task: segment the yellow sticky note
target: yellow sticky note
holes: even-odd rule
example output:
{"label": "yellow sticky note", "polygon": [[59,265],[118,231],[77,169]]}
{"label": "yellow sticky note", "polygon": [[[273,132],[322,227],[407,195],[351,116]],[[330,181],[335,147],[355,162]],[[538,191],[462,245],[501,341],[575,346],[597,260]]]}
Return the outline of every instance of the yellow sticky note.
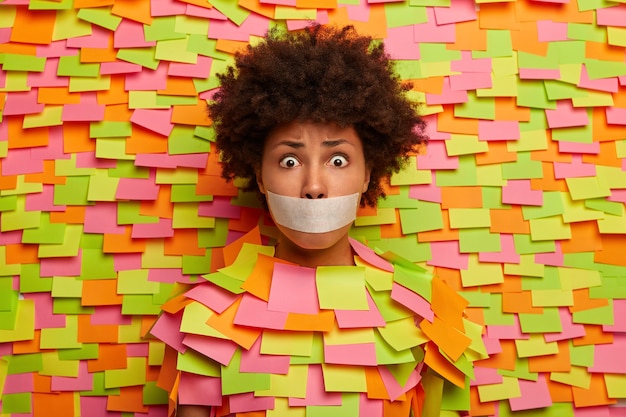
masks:
{"label": "yellow sticky note", "polygon": [[587,208],[584,200],[574,201],[569,193],[560,193],[563,205],[563,211],[562,215],[565,223],[578,222],[602,219],[605,217],[605,213],[600,211]]}
{"label": "yellow sticky note", "polygon": [[173,214],[173,220],[172,222],[173,228],[189,228],[193,229],[202,228],[215,228],[215,217],[198,216],[198,203],[178,203],[174,205]]}
{"label": "yellow sticky note", "polygon": [[73,377],[78,377],[79,371],[79,365],[80,361],[76,360],[61,360],[57,351],[47,352],[42,353],[42,369],[38,372],[42,375],[50,376]]}
{"label": "yellow sticky note", "polygon": [[569,224],[564,223],[562,216],[551,216],[553,217],[548,217],[529,220],[530,226],[531,238],[533,241],[552,240],[564,240],[571,239],[571,230]]}
{"label": "yellow sticky note", "polygon": [[414,347],[424,343],[428,340],[422,331],[417,328],[413,316],[388,322],[386,326],[378,328],[379,333],[388,344],[398,351],[400,351]]}
{"label": "yellow sticky note", "polygon": [[610,196],[611,192],[609,188],[606,184],[602,183],[595,177],[574,177],[574,178],[565,178],[572,200],[578,200],[592,198],[597,198]]}
{"label": "yellow sticky note", "polygon": [[33,300],[19,300],[17,305],[16,320],[16,325],[14,329],[0,329],[0,343],[4,342],[25,341],[34,339],[35,313],[35,305]]}
{"label": "yellow sticky note", "polygon": [[501,265],[494,263],[480,263],[476,254],[470,254],[468,261],[468,269],[460,271],[462,283],[464,287],[495,284],[501,283],[504,281],[504,277]]}
{"label": "yellow sticky note", "polygon": [[290,332],[289,337],[285,336],[286,332],[284,331],[277,331],[265,330],[262,335],[261,344],[261,353],[265,354],[299,356],[311,356],[313,343],[313,332]]}
{"label": "yellow sticky note", "polygon": [[328,392],[366,392],[367,390],[365,371],[362,367],[349,366],[345,365],[338,365],[322,364],[323,374],[325,389]]}
{"label": "yellow sticky note", "polygon": [[289,368],[288,373],[284,375],[278,374],[270,374],[270,389],[264,390],[255,390],[255,396],[270,396],[281,397],[302,398],[306,398],[308,371],[308,365],[290,365]]}
{"label": "yellow sticky note", "polygon": [[557,273],[558,273],[562,289],[567,290],[571,290],[594,287],[602,285],[601,274],[599,271],[574,268],[557,267]]}
{"label": "yellow sticky note", "polygon": [[38,257],[42,258],[51,257],[73,257],[78,255],[79,247],[83,229],[83,225],[76,225],[68,224],[65,228],[65,234],[63,244],[40,244],[38,250]]}
{"label": "yellow sticky note", "polygon": [[569,306],[574,306],[573,292],[571,290],[553,289],[544,289],[542,290],[531,290],[532,305],[536,307],[546,307]]}
{"label": "yellow sticky note", "polygon": [[143,269],[137,270],[124,270],[118,272],[117,289],[117,294],[157,294],[160,290],[160,283],[148,280],[149,270]]}
{"label": "yellow sticky note", "polygon": [[451,138],[445,141],[446,150],[448,156],[453,156],[483,153],[488,151],[488,142],[479,140],[477,135],[453,134],[452,133]]}
{"label": "yellow sticky note", "polygon": [[611,374],[605,373],[604,378],[609,398],[626,398],[626,375],[620,374]]}
{"label": "yellow sticky note", "polygon": [[598,219],[598,228],[601,234],[626,234],[626,214],[622,205],[621,210],[622,213],[619,216],[606,213],[603,219]]}
{"label": "yellow sticky note", "polygon": [[69,349],[82,347],[82,343],[78,342],[78,315],[66,315],[66,327],[62,328],[47,328],[41,329],[40,349]]}
{"label": "yellow sticky note", "polygon": [[165,255],[164,250],[164,244],[163,240],[158,240],[152,239],[147,241],[146,242],[145,250],[142,255],[142,268],[182,268],[182,256]]}
{"label": "yellow sticky note", "polygon": [[119,178],[109,177],[107,173],[99,169],[96,175],[90,177],[87,197],[88,201],[116,201],[115,196],[119,181]]}
{"label": "yellow sticky note", "polygon": [[127,368],[123,369],[104,370],[105,375],[104,382],[105,388],[113,388],[143,385],[146,381],[146,358],[142,357],[127,357]]}
{"label": "yellow sticky note", "polygon": [[213,311],[199,302],[193,302],[185,307],[180,327],[181,332],[201,335],[219,338],[223,340],[228,338],[212,327],[206,324],[210,317],[214,315]]}
{"label": "yellow sticky note", "polygon": [[74,277],[52,277],[52,293],[53,298],[82,298],[82,293],[83,281]]}
{"label": "yellow sticky note", "polygon": [[375,216],[360,216],[356,218],[355,222],[355,226],[367,226],[387,224],[395,224],[397,220],[396,216],[396,212],[395,208],[385,208],[377,207],[377,212]]}
{"label": "yellow sticky note", "polygon": [[591,375],[588,371],[586,367],[572,366],[569,372],[551,372],[550,376],[550,380],[561,383],[585,389],[589,388],[591,380]]}
{"label": "yellow sticky note", "polygon": [[184,354],[178,353],[177,368],[179,370],[212,377],[220,377],[221,368],[220,364],[211,360],[207,360],[207,357],[189,348]]}
{"label": "yellow sticky note", "polygon": [[478,386],[478,393],[481,402],[486,402],[504,400],[511,398],[516,398],[521,396],[521,392],[517,378],[502,376],[502,383],[496,384],[491,384]]}
{"label": "yellow sticky note", "polygon": [[35,114],[29,114],[24,116],[22,127],[25,129],[37,127],[52,126],[58,126],[62,125],[62,116],[63,106],[59,106],[47,105],[41,113]]}
{"label": "yellow sticky note", "polygon": [[323,336],[324,344],[329,345],[357,344],[364,343],[375,343],[374,331],[373,328],[340,329],[336,326],[328,332],[324,332]]}
{"label": "yellow sticky note", "polygon": [[515,340],[515,343],[518,357],[523,358],[556,354],[559,352],[558,342],[546,342],[542,334],[530,334],[528,339],[519,339]]}
{"label": "yellow sticky note", "polygon": [[449,211],[450,227],[454,229],[467,228],[473,228],[490,227],[491,223],[490,210],[485,208],[450,208]]}
{"label": "yellow sticky note", "polygon": [[362,310],[368,310],[368,304],[366,296],[365,279],[365,268],[349,266],[323,266],[316,269],[316,282],[318,293],[319,304],[321,309]]}
{"label": "yellow sticky note", "polygon": [[520,260],[519,264],[504,264],[504,272],[508,275],[514,275],[536,277],[543,277],[544,273],[544,265],[535,262],[535,258],[534,254],[526,254],[524,255],[520,255]]}
{"label": "yellow sticky note", "polygon": [[403,169],[400,172],[392,174],[390,182],[392,186],[401,185],[428,184],[432,183],[432,176],[429,170],[417,170],[417,159],[415,156],[411,156]]}

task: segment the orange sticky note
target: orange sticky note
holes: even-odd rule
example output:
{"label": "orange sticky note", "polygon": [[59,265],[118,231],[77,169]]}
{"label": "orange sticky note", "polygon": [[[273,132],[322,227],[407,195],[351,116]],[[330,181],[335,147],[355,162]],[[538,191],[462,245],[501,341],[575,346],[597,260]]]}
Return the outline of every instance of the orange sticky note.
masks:
{"label": "orange sticky note", "polygon": [[[103,105],[126,104],[128,103],[129,99],[128,91],[125,90],[125,78],[118,75],[111,75],[110,80],[110,88],[107,90],[102,90],[97,92],[97,100],[98,104]],[[108,118],[105,109],[105,120],[117,120]],[[127,106],[126,105],[127,111],[132,112]],[[128,119],[124,118],[123,121],[130,120],[130,116]]]}
{"label": "orange sticky note", "polygon": [[609,399],[603,375],[592,373],[590,385],[588,389],[573,386],[572,390],[574,401],[574,405],[577,407],[586,407],[608,405],[617,403],[617,399]]}
{"label": "orange sticky note", "polygon": [[278,262],[289,264],[291,263],[259,253],[257,257],[257,261],[251,274],[241,286],[242,289],[244,289],[251,294],[267,302],[269,298],[270,287],[274,264]]}
{"label": "orange sticky note", "polygon": [[83,280],[81,305],[86,306],[122,305],[123,296],[117,294],[117,280],[113,279],[107,279],[103,280]]}
{"label": "orange sticky note", "polygon": [[151,153],[166,153],[168,148],[168,143],[166,138],[154,132],[136,125],[133,125],[132,136],[126,140],[126,151],[128,154]]}
{"label": "orange sticky note", "polygon": [[6,252],[6,264],[34,264],[39,262],[38,253],[38,245],[34,244],[16,244],[5,244]]}
{"label": "orange sticky note", "polygon": [[571,368],[571,363],[569,345],[569,341],[566,340],[557,342],[559,351],[557,354],[538,356],[528,358],[528,370],[531,372],[569,372]]}
{"label": "orange sticky note", "polygon": [[17,7],[15,18],[10,35],[10,41],[20,43],[41,44],[46,45],[51,43],[54,27],[56,20],[56,11],[39,10],[35,14],[26,7]]}
{"label": "orange sticky note", "polygon": [[624,255],[624,239],[623,235],[603,235],[602,244],[602,248],[594,253],[594,261],[600,263],[605,263],[622,266],[626,266],[626,258]]}
{"label": "orange sticky note", "polygon": [[490,232],[496,233],[530,234],[530,225],[528,221],[523,219],[523,213],[520,206],[513,206],[509,209],[490,209],[490,217],[491,219]]}
{"label": "orange sticky note", "polygon": [[76,93],[70,93],[68,87],[38,87],[38,102],[40,103],[57,105],[68,104],[80,104],[80,94]]}
{"label": "orange sticky note", "polygon": [[367,394],[368,398],[375,399],[385,399],[389,400],[390,398],[383,381],[377,368],[373,367],[365,367],[365,372],[367,388]]}
{"label": "orange sticky note", "polygon": [[427,365],[441,375],[441,376],[460,388],[465,388],[465,375],[451,364],[447,359],[443,357],[434,343],[427,343],[425,351],[425,356],[424,360]]}
{"label": "orange sticky note", "polygon": [[148,413],[149,407],[143,405],[143,385],[138,386],[124,387],[120,388],[120,395],[108,395],[107,410],[112,411],[143,413]]}
{"label": "orange sticky note", "polygon": [[318,313],[320,314],[314,315],[293,313],[289,313],[285,325],[285,330],[300,331],[312,331],[329,332],[334,328],[335,316],[333,310],[325,310]]}
{"label": "orange sticky note", "polygon": [[199,100],[195,106],[185,105],[179,105],[173,106],[173,110],[171,120],[172,123],[184,124],[191,125],[210,126],[212,122],[207,113],[207,106],[205,100]]}
{"label": "orange sticky note", "polygon": [[426,320],[422,320],[420,327],[427,336],[448,356],[455,362],[463,353],[471,343],[471,339],[447,323],[435,316],[433,323],[431,323]]}
{"label": "orange sticky note", "polygon": [[152,24],[152,19],[150,6],[150,2],[131,0],[116,0],[113,5],[111,12],[112,14],[148,25]]}
{"label": "orange sticky note", "polygon": [[[172,77],[172,76],[167,79],[166,89],[162,90],[158,90],[157,93],[161,95],[190,96],[196,96],[197,93],[193,79],[186,77]],[[206,108],[206,102],[202,101],[204,104],[205,111],[204,116],[207,117]],[[184,107],[189,107],[187,106],[181,106]]]}
{"label": "orange sticky note", "polygon": [[237,256],[241,250],[242,246],[246,243],[258,245],[262,244],[260,232],[258,227],[255,227],[247,233],[225,247],[224,248],[224,258],[226,265],[230,265],[236,260]]}
{"label": "orange sticky note", "polygon": [[585,336],[578,338],[574,338],[572,342],[574,346],[592,345],[599,344],[607,344],[613,342],[613,333],[604,333],[601,325],[593,325],[585,324]]}
{"label": "orange sticky note", "polygon": [[239,6],[254,12],[260,15],[268,18],[273,19],[275,14],[275,5],[269,4],[263,4],[258,0],[239,0]]}
{"label": "orange sticky note", "polygon": [[174,236],[164,239],[164,255],[187,255],[204,256],[206,253],[206,249],[198,247],[198,231],[195,229],[174,229]]}
{"label": "orange sticky note", "polygon": [[122,344],[99,344],[98,349],[98,358],[87,360],[88,371],[91,373],[112,369],[125,369],[127,366],[127,354],[126,345]]}
{"label": "orange sticky note", "polygon": [[432,280],[432,287],[431,308],[437,317],[439,317],[445,324],[464,332],[463,317],[463,313],[469,302],[451,288],[439,278],[435,276]]}
{"label": "orange sticky note", "polygon": [[125,229],[124,234],[104,234],[103,247],[103,253],[141,253],[145,251],[145,239],[133,239],[131,236],[132,230],[132,226],[126,226]]}
{"label": "orange sticky note", "polygon": [[443,209],[456,208],[483,208],[482,193],[482,187],[458,187],[452,186],[450,187],[441,187],[441,200],[442,198],[441,206]]}
{"label": "orange sticky note", "polygon": [[67,206],[64,212],[50,212],[50,219],[51,223],[81,224],[84,224],[85,212],[85,206]]}
{"label": "orange sticky note", "polygon": [[93,325],[91,322],[91,315],[78,315],[78,328],[77,341],[83,343],[118,343],[118,325],[111,324],[107,325]]}
{"label": "orange sticky note", "polygon": [[32,393],[33,415],[45,415],[51,417],[61,417],[72,416],[76,414],[74,396],[75,392],[68,392],[44,393]]}
{"label": "orange sticky note", "polygon": [[233,322],[238,308],[241,302],[241,296],[230,306],[220,314],[214,314],[207,320],[207,324],[211,326],[229,338],[233,341],[246,349],[250,349],[261,333],[261,330],[248,327],[236,326]]}
{"label": "orange sticky note", "polygon": [[6,117],[6,121],[8,126],[8,149],[16,149],[31,148],[48,145],[49,137],[49,127],[40,127],[36,128],[22,129],[22,117]]}
{"label": "orange sticky note", "polygon": [[90,124],[86,122],[71,123],[63,123],[64,152],[69,154],[83,152],[94,152],[96,148],[96,141],[91,139],[89,134]]}
{"label": "orange sticky note", "polygon": [[[500,164],[504,162],[513,162],[517,160],[517,154],[508,150],[506,142],[488,142],[488,151],[483,153],[475,154],[476,164],[477,165]],[[447,188],[449,187],[443,187],[442,190]]]}
{"label": "orange sticky note", "polygon": [[530,108],[526,107],[518,107],[516,101],[516,97],[495,97],[495,112],[496,120],[517,121],[529,122],[531,115]]}

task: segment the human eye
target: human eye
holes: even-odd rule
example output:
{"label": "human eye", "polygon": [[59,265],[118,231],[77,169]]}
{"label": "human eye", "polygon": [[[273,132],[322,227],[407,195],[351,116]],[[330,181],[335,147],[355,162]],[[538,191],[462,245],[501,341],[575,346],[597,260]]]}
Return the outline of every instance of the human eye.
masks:
{"label": "human eye", "polygon": [[340,168],[347,166],[349,162],[347,157],[346,156],[337,154],[338,155],[334,155],[330,158],[329,163],[330,165],[335,167]]}
{"label": "human eye", "polygon": [[293,156],[289,155],[282,158],[279,163],[281,167],[286,168],[293,168],[298,166],[301,165],[297,158]]}

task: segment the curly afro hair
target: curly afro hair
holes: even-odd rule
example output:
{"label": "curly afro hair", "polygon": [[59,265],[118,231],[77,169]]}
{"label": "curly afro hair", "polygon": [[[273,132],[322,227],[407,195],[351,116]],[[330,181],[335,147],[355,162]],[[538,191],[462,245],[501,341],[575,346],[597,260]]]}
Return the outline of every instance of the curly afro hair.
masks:
{"label": "curly afro hair", "polygon": [[235,66],[218,76],[221,86],[209,104],[209,113],[216,128],[216,142],[222,158],[222,176],[229,180],[236,177],[247,180],[244,190],[259,192],[255,177],[255,169],[259,167],[266,137],[276,127],[293,122],[334,123],[342,127],[353,126],[362,141],[366,161],[371,170],[369,187],[362,197],[361,205],[375,206],[378,198],[385,196],[381,180],[400,170],[417,146],[426,142],[425,123],[417,113],[417,104],[407,98],[406,93],[412,86],[401,82],[393,70],[393,65],[382,43],[373,42],[371,37],[359,35],[352,26],[337,28],[329,26],[313,25],[302,31],[293,32],[277,29],[270,30],[263,41],[235,55]]}

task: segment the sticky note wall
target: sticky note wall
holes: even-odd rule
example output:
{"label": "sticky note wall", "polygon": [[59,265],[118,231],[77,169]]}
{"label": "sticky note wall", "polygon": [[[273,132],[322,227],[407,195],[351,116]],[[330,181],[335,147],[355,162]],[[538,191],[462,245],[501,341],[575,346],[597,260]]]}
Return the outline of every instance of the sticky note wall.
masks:
{"label": "sticky note wall", "polygon": [[204,107],[217,85],[216,75],[230,64],[233,52],[278,23],[296,31],[312,19],[324,24],[354,24],[358,30],[384,40],[402,78],[413,83],[412,96],[421,102],[430,137],[427,152],[412,158],[406,170],[394,176],[378,209],[362,209],[352,234],[375,248],[393,251],[432,270],[470,301],[469,317],[484,326],[483,337],[489,358],[477,361],[471,391],[444,394],[441,416],[469,406],[471,416],[626,416],[620,402],[626,395],[626,163],[626,5],[611,0],[497,1],[449,0],[372,1],[342,0],[4,0],[0,5],[0,416],[166,416],[168,395],[155,385],[165,348],[146,334],[175,285],[193,282],[222,265],[222,248],[257,225],[272,230],[255,199],[220,179],[212,129]]}

